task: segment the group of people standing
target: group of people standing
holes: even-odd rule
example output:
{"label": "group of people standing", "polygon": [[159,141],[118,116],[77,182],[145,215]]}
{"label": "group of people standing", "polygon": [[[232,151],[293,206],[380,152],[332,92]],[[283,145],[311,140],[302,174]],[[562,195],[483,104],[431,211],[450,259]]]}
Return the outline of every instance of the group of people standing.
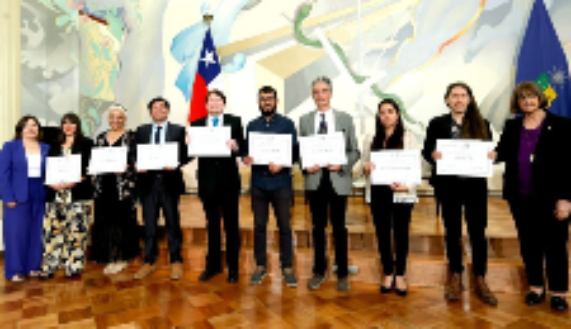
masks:
{"label": "group of people standing", "polygon": [[[350,289],[346,220],[347,198],[352,192],[352,173],[354,165],[361,159],[364,174],[368,176],[376,169],[369,154],[383,150],[419,150],[433,168],[431,182],[441,200],[449,273],[444,297],[451,301],[460,299],[462,294],[462,213],[466,220],[472,251],[476,296],[486,304],[495,305],[499,302],[486,283],[487,263],[487,243],[486,239],[488,186],[487,179],[436,175],[436,168],[443,155],[437,148],[437,140],[456,139],[492,141],[492,130],[480,112],[471,88],[462,82],[449,85],[444,96],[449,112],[430,121],[422,148],[403,123],[398,102],[386,98],[378,104],[375,134],[365,138],[364,153],[360,153],[351,115],[331,107],[332,83],[327,77],[320,77],[312,82],[312,94],[317,110],[301,116],[297,131],[292,120],[277,113],[278,95],[274,88],[266,86],[258,90],[260,116],[247,124],[245,136],[240,117],[224,113],[227,98],[221,91],[211,90],[205,99],[209,115],[192,126],[229,127],[232,135],[227,143],[231,157],[199,157],[198,162],[198,195],[202,202],[207,224],[208,244],[206,266],[199,279],[205,282],[223,272],[221,244],[221,219],[226,235],[226,263],[228,267],[228,283],[239,281],[240,230],[239,225],[239,199],[241,188],[238,159],[252,167],[251,198],[255,229],[254,252],[257,265],[249,281],[254,285],[262,283],[267,273],[266,246],[267,223],[271,204],[279,229],[280,259],[284,282],[290,288],[298,285],[294,272],[291,222],[292,188],[291,169],[274,164],[257,165],[248,151],[248,138],[251,133],[289,134],[292,138],[292,162],[304,163],[299,153],[298,137],[341,132],[345,140],[346,165],[312,166],[303,170],[306,192],[313,223],[314,266],[308,289],[319,289],[328,277],[326,229],[329,220],[333,230],[338,291]],[[136,204],[141,202],[144,225],[144,263],[134,276],[141,280],[155,271],[158,254],[158,220],[161,210],[165,220],[172,280],[183,278],[179,202],[185,188],[181,167],[193,159],[187,155],[187,146],[193,143],[184,127],[169,122],[170,104],[165,98],[154,98],[147,106],[153,122],[130,131],[125,128],[127,114],[123,106],[113,105],[108,114],[110,129],[92,140],[82,135],[80,119],[74,114],[66,114],[61,121],[61,133],[57,144],[49,146],[41,143],[41,128],[37,118],[26,116],[17,123],[15,140],[6,143],[0,156],[0,181],[4,206],[4,226],[6,278],[21,283],[28,276],[50,279],[59,268],[64,268],[67,277],[82,273],[86,259],[85,253],[92,205],[94,216],[90,259],[108,264],[104,271],[108,274],[120,273],[139,253]],[[548,103],[540,88],[529,81],[517,86],[512,95],[511,108],[516,117],[508,120],[496,149],[488,154],[489,159],[505,163],[504,194],[515,221],[530,289],[525,298],[527,305],[540,304],[550,290],[552,308],[559,310],[569,308],[565,297],[568,287],[568,223],[571,210],[571,155],[564,151],[571,134],[571,122],[547,111]],[[373,216],[384,276],[380,293],[396,292],[400,296],[407,296],[406,271],[411,213],[417,199],[415,185],[396,182],[390,185],[372,185],[369,180],[366,196]],[[46,157],[81,154],[83,177],[80,183],[43,187]],[[137,145],[178,143],[179,166],[152,171],[137,170]],[[123,173],[89,176],[88,167],[92,147],[128,147],[128,164]]]}

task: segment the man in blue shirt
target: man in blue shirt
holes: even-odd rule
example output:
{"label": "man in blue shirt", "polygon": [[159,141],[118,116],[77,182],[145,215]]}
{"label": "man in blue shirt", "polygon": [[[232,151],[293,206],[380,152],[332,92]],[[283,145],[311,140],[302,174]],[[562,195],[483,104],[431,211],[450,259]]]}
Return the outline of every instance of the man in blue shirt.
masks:
{"label": "man in blue shirt", "polygon": [[[292,236],[290,219],[291,219],[290,209],[293,195],[291,173],[290,168],[285,168],[273,163],[267,165],[252,165],[251,186],[252,205],[254,216],[255,225],[254,248],[257,267],[251,278],[251,284],[255,285],[260,284],[266,275],[266,259],[267,225],[269,214],[269,204],[273,207],[280,235],[280,259],[285,283],[289,287],[297,287],[297,280],[292,269]],[[251,121],[247,127],[247,139],[251,132],[274,134],[290,134],[292,138],[292,163],[297,160],[298,149],[297,134],[293,121],[286,117],[276,113],[277,103],[277,91],[268,85],[259,89],[259,105],[261,116]],[[250,166],[255,160],[248,155],[243,161]]]}

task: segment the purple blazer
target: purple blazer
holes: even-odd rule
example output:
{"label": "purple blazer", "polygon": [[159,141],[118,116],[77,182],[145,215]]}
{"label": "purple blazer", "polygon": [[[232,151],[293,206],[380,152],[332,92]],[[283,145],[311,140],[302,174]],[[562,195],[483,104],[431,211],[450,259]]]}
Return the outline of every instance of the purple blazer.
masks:
{"label": "purple blazer", "polygon": [[[21,203],[25,203],[28,199],[28,165],[24,147],[21,139],[6,142],[0,154],[0,192],[2,200],[5,204],[12,202]],[[49,149],[48,144],[40,143],[42,159],[42,176],[45,173],[46,159]]]}

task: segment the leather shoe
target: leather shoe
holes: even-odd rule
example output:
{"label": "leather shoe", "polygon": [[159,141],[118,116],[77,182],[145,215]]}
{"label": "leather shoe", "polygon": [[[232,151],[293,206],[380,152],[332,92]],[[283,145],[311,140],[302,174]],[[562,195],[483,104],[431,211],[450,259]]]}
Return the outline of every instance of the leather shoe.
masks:
{"label": "leather shoe", "polygon": [[445,298],[449,301],[456,301],[460,299],[461,298],[462,290],[462,283],[461,274],[459,273],[451,273],[447,283],[445,287]]}
{"label": "leather shoe", "polygon": [[488,286],[483,276],[479,276],[477,277],[476,278],[476,284],[475,291],[477,296],[480,300],[486,304],[493,306],[495,306],[499,303],[497,299]]}
{"label": "leather shoe", "polygon": [[539,294],[533,291],[531,291],[526,295],[525,299],[525,303],[529,306],[534,306],[540,304],[545,298],[545,290],[543,293]]}
{"label": "leather shoe", "polygon": [[222,272],[221,270],[217,270],[205,269],[202,273],[199,278],[200,281],[207,281],[214,277]]}
{"label": "leather shoe", "polygon": [[228,277],[227,280],[228,283],[237,283],[239,279],[239,275],[237,271],[229,271]]}
{"label": "leather shoe", "polygon": [[563,297],[557,296],[552,296],[551,299],[551,308],[556,311],[564,311],[568,309],[568,304],[567,300]]}

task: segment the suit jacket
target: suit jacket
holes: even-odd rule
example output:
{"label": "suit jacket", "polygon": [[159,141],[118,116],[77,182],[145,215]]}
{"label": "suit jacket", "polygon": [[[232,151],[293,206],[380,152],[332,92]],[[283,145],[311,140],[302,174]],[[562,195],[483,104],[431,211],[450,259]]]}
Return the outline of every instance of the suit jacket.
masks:
{"label": "suit jacket", "polygon": [[[571,121],[562,117],[547,112],[533,155],[532,172],[532,184],[537,195],[550,201],[563,200],[571,200],[571,159],[569,146],[571,142]],[[519,175],[519,164],[518,159],[523,121],[522,117],[507,120],[496,150],[498,154],[497,162],[505,162],[503,197],[508,200],[518,195],[520,186]]]}
{"label": "suit jacket", "polygon": [[[2,190],[2,199],[4,204],[12,202],[21,203],[26,203],[29,197],[28,184],[28,165],[24,146],[22,139],[18,139],[5,143],[0,156],[0,187]],[[45,173],[46,158],[49,152],[49,145],[40,142],[42,165],[42,179]],[[45,195],[40,196],[45,198]]]}
{"label": "suit jacket", "polygon": [[[84,201],[93,199],[93,190],[91,182],[87,174],[87,169],[89,165],[91,155],[91,151],[93,147],[93,141],[88,138],[84,138],[80,139],[77,139],[72,146],[71,151],[72,154],[77,154],[81,155],[81,167],[83,180],[75,185],[71,190],[72,201]],[[49,156],[52,157],[63,156],[62,146],[59,142],[50,147]],[[56,195],[56,191],[52,189],[48,185],[47,189],[46,202],[54,202]]]}
{"label": "suit jacket", "polygon": [[[140,189],[140,193],[147,194],[151,192],[154,186],[155,177],[159,173],[163,175],[166,191],[167,192],[180,195],[185,193],[186,187],[181,169],[181,166],[185,165],[188,161],[188,155],[186,143],[186,131],[184,127],[169,122],[165,132],[165,142],[174,142],[178,143],[178,149],[180,165],[173,171],[151,171],[143,173],[138,173],[138,182]],[[136,163],[137,155],[136,147],[139,145],[152,144],[152,139],[153,124],[147,124],[138,127],[135,133],[135,142],[130,152],[130,163]]]}
{"label": "suit jacket", "polygon": [[[452,115],[448,113],[432,119],[429,124],[426,135],[422,152],[424,159],[432,165],[432,172],[430,180],[430,184],[436,189],[441,188],[446,188],[447,185],[452,183],[459,178],[455,176],[436,176],[436,169],[437,165],[432,157],[432,153],[436,150],[437,139],[451,139],[451,129]],[[493,140],[489,122],[484,119],[488,131],[489,141]],[[470,180],[481,180],[483,185],[484,183],[487,188],[487,180],[483,178],[463,178]]]}
{"label": "suit jacket", "polygon": [[[238,152],[232,152],[231,157],[215,157],[211,158],[203,157],[199,157],[198,162],[197,176],[198,184],[198,192],[200,197],[216,195],[222,192],[235,193],[240,193],[241,185],[239,170],[236,158],[242,156],[245,150],[245,143],[242,123],[240,117],[227,114],[223,114],[223,125],[231,128],[231,138],[237,142],[239,148]],[[208,125],[207,121],[208,117],[193,122],[193,126],[204,127]]]}
{"label": "suit jacket", "polygon": [[[352,117],[346,113],[341,111],[333,110],[335,125],[335,131],[342,132],[345,138],[345,144],[347,160],[347,164],[343,166],[340,171],[330,173],[330,177],[333,187],[338,195],[347,195],[351,194],[352,188],[352,169],[355,163],[359,160],[360,156]],[[316,110],[302,116],[300,119],[299,133],[301,137],[315,135],[315,120]],[[318,189],[322,174],[322,170],[319,170],[311,175],[304,170],[305,188],[308,191],[314,191]],[[304,162],[302,157],[301,162]]]}

